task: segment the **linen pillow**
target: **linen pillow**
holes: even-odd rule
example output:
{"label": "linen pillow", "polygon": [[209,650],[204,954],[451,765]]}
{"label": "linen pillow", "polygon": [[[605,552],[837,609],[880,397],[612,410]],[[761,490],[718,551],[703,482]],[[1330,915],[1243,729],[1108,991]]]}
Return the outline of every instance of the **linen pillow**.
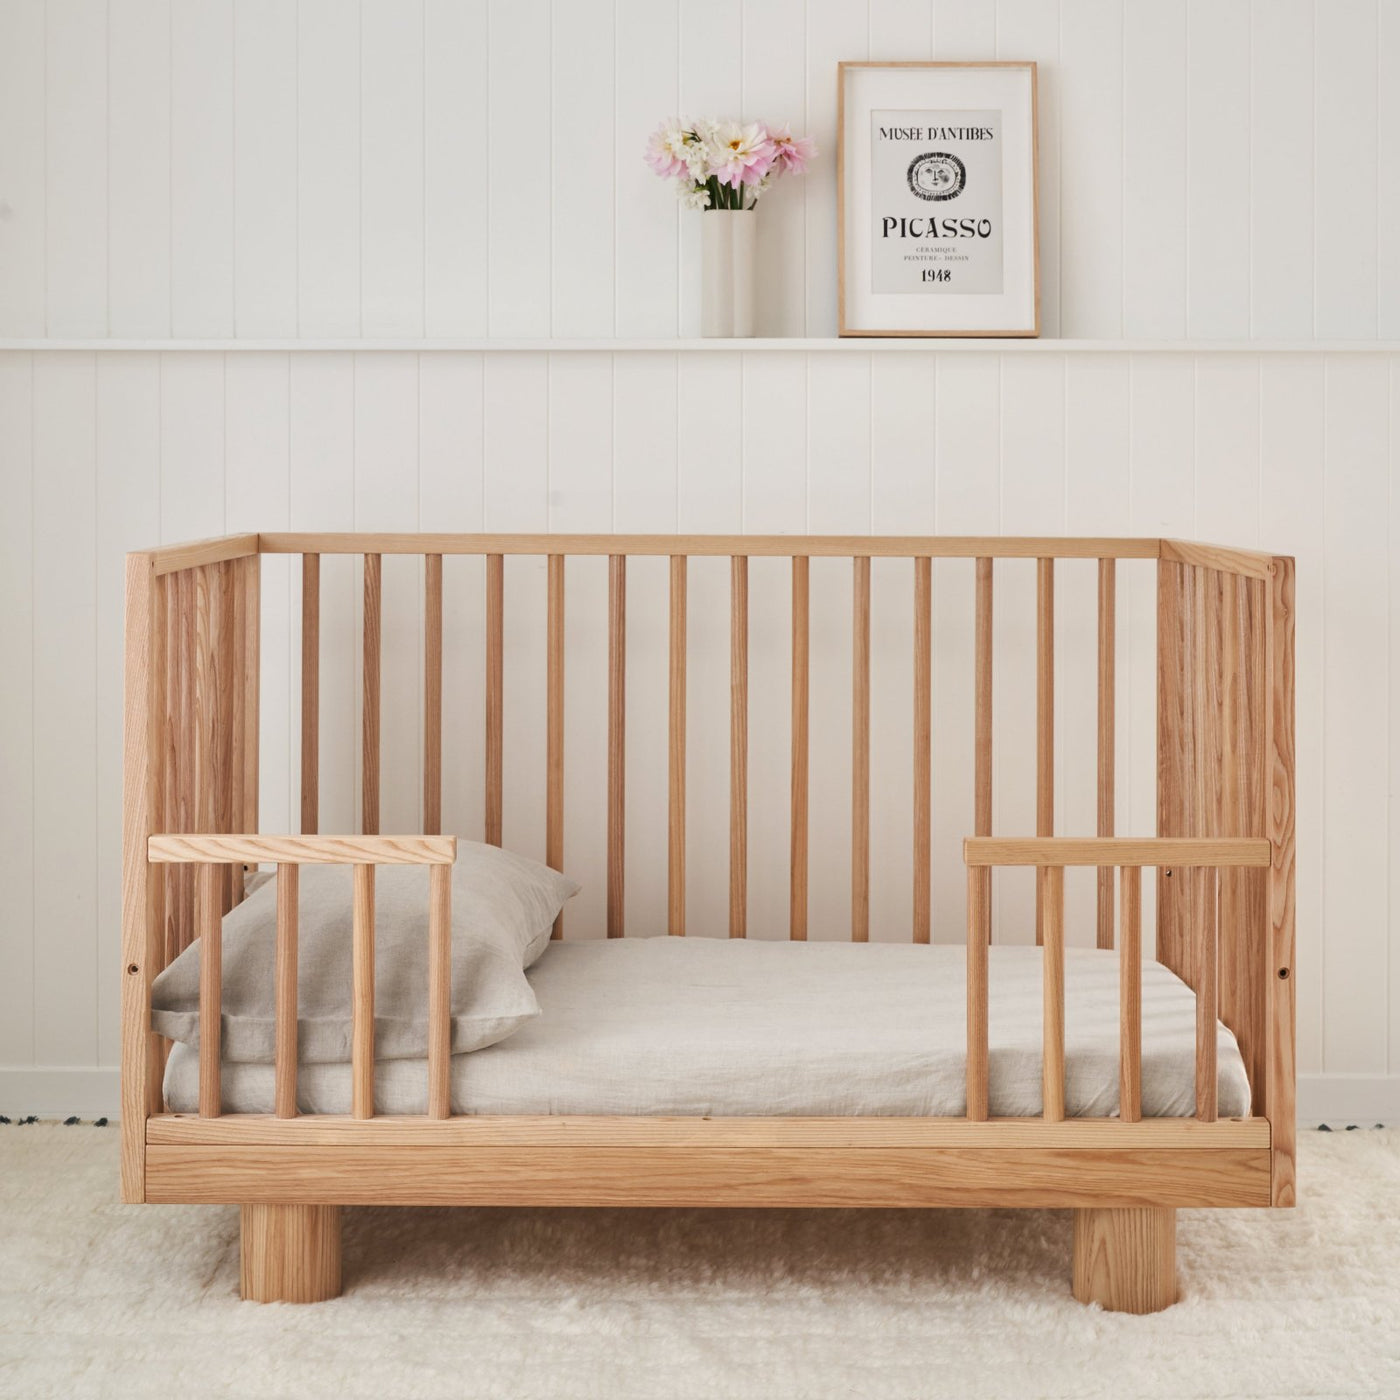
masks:
{"label": "linen pillow", "polygon": [[[452,878],[452,1052],[465,1053],[497,1042],[540,1013],[525,971],[546,949],[556,915],[580,886],[549,867],[488,845],[460,841]],[[298,1060],[307,1063],[337,1063],[351,1060],[352,930],[352,870],[345,866],[302,866],[299,896],[298,979]],[[423,1058],[427,1055],[428,871],[424,866],[383,866],[375,872],[375,1058]],[[276,889],[270,880],[230,912],[223,921],[222,971],[223,1059],[236,1062],[274,1062],[275,1050]],[[196,1048],[199,1041],[199,946],[196,940],[153,983],[153,1029]]]}

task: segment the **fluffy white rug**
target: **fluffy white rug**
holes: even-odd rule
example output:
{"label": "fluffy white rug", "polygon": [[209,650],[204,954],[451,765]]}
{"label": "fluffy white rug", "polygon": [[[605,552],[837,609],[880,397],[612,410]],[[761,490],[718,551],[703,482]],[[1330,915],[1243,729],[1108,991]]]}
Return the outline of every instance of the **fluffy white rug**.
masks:
{"label": "fluffy white rug", "polygon": [[111,1127],[0,1126],[0,1395],[7,1397],[260,1397],[599,1397],[959,1397],[1295,1397],[1400,1395],[1400,1130],[1302,1134],[1302,1206],[1294,1212],[1182,1212],[1178,1225],[1182,1303],[1157,1316],[1136,1319],[1083,1308],[1069,1297],[1070,1217],[1066,1212],[795,1212],[356,1209],[347,1212],[344,1298],[311,1307],[246,1304],[237,1299],[237,1209],[224,1207],[124,1207],[116,1203],[117,1136]]}

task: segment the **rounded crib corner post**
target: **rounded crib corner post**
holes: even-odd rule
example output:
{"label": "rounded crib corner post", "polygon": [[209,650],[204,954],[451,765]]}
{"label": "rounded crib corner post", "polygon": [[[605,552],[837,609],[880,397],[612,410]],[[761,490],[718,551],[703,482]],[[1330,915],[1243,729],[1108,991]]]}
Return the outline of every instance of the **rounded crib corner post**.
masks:
{"label": "rounded crib corner post", "polygon": [[1129,1208],[1080,1208],[1074,1210],[1073,1271],[1073,1296],[1082,1303],[1095,1303],[1109,1311],[1144,1314],[1163,1310],[1177,1301],[1176,1258],[1176,1212],[1175,1208],[1137,1207]]}
{"label": "rounded crib corner post", "polygon": [[245,1301],[316,1303],[340,1296],[342,1286],[341,1255],[341,1207],[337,1205],[247,1204],[240,1207],[240,1294]]}

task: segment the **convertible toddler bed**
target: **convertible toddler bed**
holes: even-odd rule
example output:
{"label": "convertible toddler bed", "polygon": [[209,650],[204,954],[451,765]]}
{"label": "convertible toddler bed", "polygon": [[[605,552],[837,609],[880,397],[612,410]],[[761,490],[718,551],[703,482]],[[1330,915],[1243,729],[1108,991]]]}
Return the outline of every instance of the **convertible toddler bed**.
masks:
{"label": "convertible toddler bed", "polygon": [[[315,1302],[340,1292],[340,1207],[361,1204],[1025,1207],[1074,1210],[1073,1294],[1113,1309],[1148,1312],[1174,1302],[1176,1209],[1293,1204],[1293,561],[1280,556],[1159,539],[261,534],[166,547],[128,556],[123,884],[123,1199],[134,1202],[227,1202],[241,1205],[244,1297]],[[259,751],[264,560],[299,556],[299,833],[258,832],[259,783],[273,774]],[[1056,834],[1057,712],[1056,576],[1091,570],[1095,834]],[[1155,573],[1156,627],[1130,633],[1136,657],[1155,654],[1156,836],[1116,832],[1119,576],[1129,567]],[[444,728],[455,723],[458,627],[444,624],[444,558],[483,559],[478,673],[484,722],[482,843],[444,835]],[[323,668],[345,629],[323,637],[322,558],[352,556],[357,584],[358,831],[321,832]],[[715,559],[728,562],[725,860],[694,829],[697,654],[687,582]],[[1034,832],[993,830],[994,776],[1006,725],[994,723],[995,579],[1033,569],[1024,629],[1034,652],[1033,732],[1012,751],[1034,793]],[[413,643],[421,688],[421,834],[380,832],[385,755],[385,650],[397,623],[384,606],[385,568],[418,580]],[[783,570],[783,921],[752,894],[773,844],[749,819],[773,773],[771,746],[749,750],[755,702],[772,700],[772,608],[751,645],[750,562],[755,582]],[[657,690],[627,626],[642,568],[663,569],[664,783],[629,788],[628,718]],[[568,793],[598,824],[596,871],[566,849],[565,730],[576,745],[579,710],[566,706],[565,659],[597,647],[599,781]],[[953,734],[966,755],[965,902],[935,880],[935,736]],[[813,848],[832,769],[841,777],[846,938],[830,941],[830,902],[814,901]],[[840,595],[847,740],[813,737],[814,637],[829,662],[831,597]],[[664,907],[643,927],[627,899],[629,819],[664,827]],[[889,812],[887,738],[871,677],[907,686],[906,796]],[[933,681],[950,599],[967,606],[968,706]],[[906,843],[908,922],[887,927],[879,846],[896,829]],[[511,795],[543,789],[542,851],[501,850]],[[993,920],[994,873],[1022,869],[1035,881],[1024,931]],[[565,872],[599,891],[599,935],[574,927]],[[909,632],[872,624],[872,559],[880,592],[899,591]],[[541,751],[507,740],[509,705],[538,709]],[[715,881],[724,918],[697,928],[695,881]],[[1088,867],[1089,902],[1066,901],[1066,872]],[[539,648],[530,645],[520,604],[539,593]]]}

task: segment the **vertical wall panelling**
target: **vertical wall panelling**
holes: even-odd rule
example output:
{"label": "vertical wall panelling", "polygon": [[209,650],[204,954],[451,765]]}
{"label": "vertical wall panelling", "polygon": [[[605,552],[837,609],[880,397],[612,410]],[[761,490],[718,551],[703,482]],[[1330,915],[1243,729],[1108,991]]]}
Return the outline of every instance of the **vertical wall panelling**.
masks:
{"label": "vertical wall panelling", "polygon": [[[1383,76],[1378,85],[1377,129],[1378,133],[1377,172],[1393,172],[1400,164],[1400,86],[1389,76],[1400,70],[1400,5],[1394,0],[1382,0],[1379,10],[1377,71]],[[1377,195],[1379,203],[1378,234],[1378,336],[1383,339],[1400,340],[1400,223],[1400,183],[1385,174],[1378,179]]]}
{"label": "vertical wall panelling", "polygon": [[180,338],[231,337],[234,333],[234,29],[232,0],[212,0],[200,5],[173,5],[171,15],[171,268],[172,334]]}
{"label": "vertical wall panelling", "polygon": [[1187,232],[1187,335],[1199,338],[1248,338],[1249,332],[1250,198],[1251,189],[1249,84],[1251,31],[1249,0],[1189,0],[1187,12],[1187,200],[1180,216]]}
{"label": "vertical wall panelling", "polygon": [[[614,222],[619,205],[614,192],[615,166],[626,157],[639,166],[644,132],[625,131],[620,144],[614,129],[614,107],[617,100],[611,0],[570,0],[554,4],[552,32],[552,127],[550,143],[552,334],[558,337],[607,337],[614,331]],[[673,252],[673,239],[661,244],[668,262]],[[654,186],[646,191],[654,200],[659,192]],[[674,86],[674,71],[666,70],[666,77]]]}
{"label": "vertical wall panelling", "polygon": [[1126,5],[1123,9],[1123,334],[1128,337],[1181,338],[1186,330],[1186,267],[1187,245],[1186,0],[1157,0],[1148,6]]}
{"label": "vertical wall panelling", "polygon": [[350,337],[360,334],[361,249],[360,228],[361,161],[360,15],[357,7],[346,7],[337,0],[298,0],[297,121],[298,256],[299,334],[309,337]]}
{"label": "vertical wall panelling", "polygon": [[1324,676],[1324,929],[1324,1068],[1330,1072],[1380,1074],[1386,1070],[1388,1020],[1385,977],[1388,930],[1387,766],[1383,758],[1390,710],[1384,654],[1378,645],[1387,628],[1389,471],[1388,434],[1388,366],[1379,356],[1330,361],[1326,367],[1324,501],[1324,631],[1327,649]]}
{"label": "vertical wall panelling", "polygon": [[941,60],[976,60],[994,54],[996,46],[996,6],[977,0],[933,0],[934,56]]}
{"label": "vertical wall panelling", "polygon": [[550,262],[552,186],[541,172],[548,167],[551,132],[551,12],[549,0],[489,0],[490,122],[484,134],[484,169],[489,225],[489,334],[497,336],[547,336],[550,331]]}
{"label": "vertical wall panelling", "polygon": [[869,0],[867,25],[869,52],[870,60],[925,60],[933,57],[934,7],[930,0]]}
{"label": "vertical wall panelling", "polygon": [[422,0],[364,0],[361,9],[361,149],[362,171],[361,235],[362,241],[361,304],[362,333],[367,336],[412,337],[424,334],[424,21]]}
{"label": "vertical wall panelling", "polygon": [[50,1065],[90,1065],[96,1062],[99,971],[110,979],[110,965],[99,970],[97,942],[96,837],[97,786],[95,665],[96,631],[96,473],[95,362],[91,354],[42,356],[35,365],[33,387],[33,687],[42,702],[33,719],[34,810],[33,963],[34,1063]]}
{"label": "vertical wall panelling", "polygon": [[45,335],[45,0],[17,0],[0,8],[0,333],[18,336]]}
{"label": "vertical wall panelling", "polygon": [[222,534],[225,525],[224,420],[225,356],[164,354],[160,357],[161,395],[161,450],[160,533],[162,543]]}
{"label": "vertical wall panelling", "polygon": [[1251,547],[1269,543],[1259,537],[1260,507],[1260,362],[1254,357],[1226,355],[1200,357],[1195,364],[1194,454],[1196,514],[1192,535],[1205,540],[1229,539],[1238,545]]}
{"label": "vertical wall panelling", "polygon": [[1319,338],[1356,339],[1375,337],[1377,329],[1378,251],[1378,187],[1383,176],[1378,170],[1378,76],[1376,60],[1378,0],[1328,0],[1316,10],[1315,53],[1316,186],[1318,221],[1315,249],[1316,333]]}
{"label": "vertical wall panelling", "polygon": [[7,507],[0,515],[0,590],[5,604],[0,610],[0,652],[8,658],[5,684],[0,687],[0,788],[6,795],[0,806],[0,884],[11,892],[14,903],[9,916],[0,925],[0,953],[9,972],[0,981],[0,1064],[27,1064],[33,1061],[34,918],[34,765],[33,761],[34,649],[32,366],[29,355],[0,354],[0,490]]}
{"label": "vertical wall panelling", "polygon": [[[170,335],[171,141],[170,0],[108,0],[108,245],[108,333],[118,337],[158,337]],[[9,328],[10,319],[0,314],[0,323]],[[0,117],[0,130],[10,125]]]}
{"label": "vertical wall panelling", "polygon": [[487,332],[487,202],[481,198],[484,134],[488,127],[488,71],[487,6],[460,4],[455,0],[424,0],[424,253],[425,333],[430,336],[484,336]]}
{"label": "vertical wall panelling", "polygon": [[297,335],[298,226],[297,113],[298,48],[296,8],[276,0],[238,0],[234,14],[234,323],[237,336],[293,338]]}
{"label": "vertical wall panelling", "polygon": [[54,336],[101,336],[107,334],[107,17],[105,7],[78,0],[50,0],[47,9],[44,134],[45,140],[47,334]]}

